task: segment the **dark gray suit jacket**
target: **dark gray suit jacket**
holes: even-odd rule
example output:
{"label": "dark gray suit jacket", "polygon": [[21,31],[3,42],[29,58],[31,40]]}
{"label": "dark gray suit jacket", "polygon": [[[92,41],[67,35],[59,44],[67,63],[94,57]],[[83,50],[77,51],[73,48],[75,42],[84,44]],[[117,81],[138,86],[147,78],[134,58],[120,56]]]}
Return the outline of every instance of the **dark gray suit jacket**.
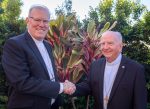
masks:
{"label": "dark gray suit jacket", "polygon": [[9,95],[8,104],[8,108],[12,109],[15,108],[22,109],[20,108],[31,109],[50,109],[51,105],[51,99],[54,98],[56,99],[59,93],[60,87],[56,73],[56,69],[54,63],[54,59],[52,55],[52,51],[51,47],[48,43],[48,42],[44,41],[44,44],[47,50],[52,61],[53,71],[54,69],[55,78],[56,82],[51,81],[43,59],[35,43],[27,31],[25,33],[7,40],[4,46],[3,54],[2,59],[2,63],[6,76],[9,87],[9,92],[8,97]]}
{"label": "dark gray suit jacket", "polygon": [[[136,62],[127,58],[123,56],[122,57],[121,63],[118,70],[117,75],[112,88],[108,105],[107,109],[146,109],[147,101],[147,93],[145,85],[146,85],[143,66],[142,66]],[[95,104],[94,105],[94,109],[103,109],[103,86],[104,72],[106,60],[105,58],[100,59],[100,60],[93,62],[90,68],[90,72],[87,80],[77,85],[77,89],[74,95],[75,96],[81,96],[90,94],[91,95],[94,97]]]}

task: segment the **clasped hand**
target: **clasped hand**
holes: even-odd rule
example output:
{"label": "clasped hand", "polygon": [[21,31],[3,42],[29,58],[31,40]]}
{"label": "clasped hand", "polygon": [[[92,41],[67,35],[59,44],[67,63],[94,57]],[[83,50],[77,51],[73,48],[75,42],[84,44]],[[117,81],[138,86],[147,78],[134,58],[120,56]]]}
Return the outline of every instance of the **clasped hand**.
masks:
{"label": "clasped hand", "polygon": [[71,82],[67,80],[65,80],[65,82],[63,84],[64,90],[62,91],[66,94],[67,94],[71,95],[75,92],[76,88],[75,84],[74,84]]}

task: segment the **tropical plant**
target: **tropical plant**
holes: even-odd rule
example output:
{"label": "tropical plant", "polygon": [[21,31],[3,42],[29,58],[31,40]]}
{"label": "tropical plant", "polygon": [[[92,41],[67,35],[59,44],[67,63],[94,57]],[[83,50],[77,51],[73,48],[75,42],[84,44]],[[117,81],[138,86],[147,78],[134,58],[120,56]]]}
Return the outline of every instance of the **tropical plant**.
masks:
{"label": "tropical plant", "polygon": [[116,21],[111,27],[109,22],[106,23],[103,28],[99,31],[97,31],[94,20],[91,20],[89,23],[86,31],[83,31],[79,30],[77,23],[77,21],[75,15],[66,16],[62,15],[59,15],[56,20],[52,20],[50,23],[50,29],[48,33],[48,37],[47,38],[53,48],[53,52],[55,59],[57,68],[57,72],[59,77],[61,81],[65,81],[67,79],[73,82],[74,83],[78,82],[84,73],[86,73],[86,75],[89,71],[89,67],[92,61],[96,60],[101,57],[100,44],[100,40],[101,34],[107,30],[111,30],[116,24]]}
{"label": "tropical plant", "polygon": [[50,23],[50,28],[47,39],[49,41],[53,48],[53,51],[56,62],[58,74],[59,76],[61,81],[63,81],[67,79],[70,80],[75,83],[80,79],[81,75],[81,71],[85,72],[83,73],[88,73],[89,66],[93,60],[96,60],[101,57],[100,44],[100,40],[101,34],[107,30],[111,30],[116,24],[116,21],[110,28],[110,24],[108,21],[101,30],[100,32],[97,31],[95,25],[95,23],[92,19],[89,23],[88,26],[87,31],[79,31],[76,21],[75,16],[73,15],[66,17],[64,15],[60,15],[56,20],[52,20]]}
{"label": "tropical plant", "polygon": [[69,36],[69,30],[73,28],[73,25],[75,16],[73,15],[66,17],[64,15],[60,15],[56,20],[52,20],[50,23],[50,30],[47,37],[50,43],[53,47],[53,52],[56,62],[57,70],[59,78],[61,81],[65,81],[67,79],[75,83],[77,82],[82,75],[81,70],[82,72],[82,57],[81,59],[82,54],[80,53],[81,49],[79,48],[78,47],[77,41],[73,41],[73,37]]}

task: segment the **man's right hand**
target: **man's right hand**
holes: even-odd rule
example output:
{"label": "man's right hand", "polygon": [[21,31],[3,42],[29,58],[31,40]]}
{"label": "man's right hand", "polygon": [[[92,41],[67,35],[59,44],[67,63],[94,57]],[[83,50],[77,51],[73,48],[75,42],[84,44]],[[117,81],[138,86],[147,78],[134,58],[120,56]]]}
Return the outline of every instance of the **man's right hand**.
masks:
{"label": "man's right hand", "polygon": [[63,84],[63,88],[64,88],[63,92],[66,94],[69,94],[70,95],[74,93],[76,89],[75,83],[74,85],[72,82],[71,82],[67,80],[65,80],[65,82]]}

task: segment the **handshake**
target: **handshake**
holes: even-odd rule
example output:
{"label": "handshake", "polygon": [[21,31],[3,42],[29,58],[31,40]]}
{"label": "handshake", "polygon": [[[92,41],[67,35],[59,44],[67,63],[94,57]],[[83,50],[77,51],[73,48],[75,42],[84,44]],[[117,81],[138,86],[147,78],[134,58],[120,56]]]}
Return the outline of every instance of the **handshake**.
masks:
{"label": "handshake", "polygon": [[65,82],[63,84],[63,89],[64,87],[63,91],[66,95],[67,94],[71,95],[75,92],[76,88],[75,84],[67,80],[65,80]]}

